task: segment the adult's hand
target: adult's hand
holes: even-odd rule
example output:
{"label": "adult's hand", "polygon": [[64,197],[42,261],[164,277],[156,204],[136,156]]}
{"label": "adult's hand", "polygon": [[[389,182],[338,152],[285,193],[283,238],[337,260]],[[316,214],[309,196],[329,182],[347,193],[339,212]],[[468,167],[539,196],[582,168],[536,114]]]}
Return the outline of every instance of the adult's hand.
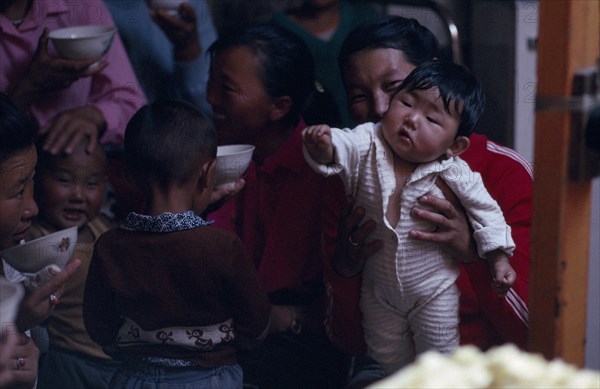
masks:
{"label": "adult's hand", "polygon": [[367,242],[368,237],[375,230],[376,226],[375,221],[371,219],[361,224],[365,215],[365,211],[363,207],[358,207],[354,208],[354,200],[352,196],[348,196],[342,209],[335,252],[333,257],[332,264],[335,271],[339,274],[345,277],[352,277],[357,275],[361,272],[368,257],[377,251],[383,246],[381,240],[374,240]]}
{"label": "adult's hand", "polygon": [[20,331],[25,331],[41,323],[47,319],[55,305],[60,303],[60,299],[63,293],[63,286],[71,277],[79,267],[82,262],[78,259],[74,259],[67,264],[54,278],[38,289],[26,295],[21,303],[16,321],[17,327]]}
{"label": "adult's hand", "polygon": [[179,62],[189,62],[195,60],[200,56],[202,48],[198,37],[197,26],[197,19],[195,11],[189,3],[184,3],[180,6],[178,15],[172,15],[164,10],[155,10],[151,11],[150,15],[153,20],[162,30],[174,46],[174,59]]}
{"label": "adult's hand", "polygon": [[464,210],[458,201],[454,203],[448,200],[429,195],[425,195],[418,200],[418,204],[411,211],[412,215],[420,219],[430,222],[436,226],[435,230],[431,231],[413,230],[409,232],[410,237],[418,240],[436,242],[454,258],[466,263],[472,262],[478,259],[471,231]]}
{"label": "adult's hand", "polygon": [[109,63],[101,62],[94,66],[90,66],[97,60],[92,58],[83,60],[72,60],[50,56],[48,52],[48,29],[45,29],[39,39],[36,51],[30,63],[21,78],[15,86],[9,93],[10,96],[19,106],[26,107],[46,92],[60,90],[68,87],[77,80],[84,77],[89,77],[102,71]]}
{"label": "adult's hand", "polygon": [[40,129],[39,134],[45,136],[43,145],[44,149],[55,155],[64,152],[68,154],[72,153],[80,142],[88,141],[86,151],[89,153],[93,152],[101,135],[104,131],[106,127],[106,121],[101,111],[97,108],[91,105],[87,105],[65,111],[55,116],[46,127]]}
{"label": "adult's hand", "polygon": [[39,351],[31,339],[18,331],[14,328],[6,328],[5,334],[0,342],[0,388],[34,388],[37,379]]}

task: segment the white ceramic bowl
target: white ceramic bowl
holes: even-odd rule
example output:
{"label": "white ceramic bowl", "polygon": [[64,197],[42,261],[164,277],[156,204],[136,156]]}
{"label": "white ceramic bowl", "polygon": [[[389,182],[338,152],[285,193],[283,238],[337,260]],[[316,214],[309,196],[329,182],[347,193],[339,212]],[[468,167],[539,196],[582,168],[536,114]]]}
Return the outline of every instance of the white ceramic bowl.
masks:
{"label": "white ceramic bowl", "polygon": [[167,11],[172,14],[176,14],[181,4],[187,1],[188,0],[150,0],[150,4],[152,9],[157,10],[162,9]]}
{"label": "white ceramic bowl", "polygon": [[224,146],[219,146],[217,152],[216,178],[215,182],[215,186],[218,186],[229,183],[234,182],[239,179],[248,167],[252,157],[253,152],[255,148],[253,145],[226,145]]}
{"label": "white ceramic bowl", "polygon": [[116,31],[116,27],[105,25],[86,25],[63,28],[51,31],[49,37],[59,54],[68,59],[77,60],[81,60],[91,58],[98,60],[107,52],[111,45]]}
{"label": "white ceramic bowl", "polygon": [[75,226],[70,228],[58,231],[53,233],[7,249],[1,252],[0,255],[10,266],[22,273],[36,273],[48,265],[53,264],[62,269],[69,260],[73,253],[77,242],[77,227]]}
{"label": "white ceramic bowl", "polygon": [[15,321],[19,306],[24,293],[24,289],[20,283],[11,283],[3,277],[0,277],[0,334],[2,334],[9,325]]}

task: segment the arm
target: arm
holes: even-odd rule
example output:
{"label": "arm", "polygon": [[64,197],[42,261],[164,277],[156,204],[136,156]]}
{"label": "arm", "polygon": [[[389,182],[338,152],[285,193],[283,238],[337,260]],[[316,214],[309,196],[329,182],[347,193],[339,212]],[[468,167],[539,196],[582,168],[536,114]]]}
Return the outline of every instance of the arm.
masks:
{"label": "arm", "polygon": [[108,64],[102,63],[98,66],[90,68],[90,65],[96,61],[92,59],[84,60],[71,60],[50,56],[48,52],[48,37],[49,31],[46,27],[39,38],[37,48],[27,68],[22,76],[8,93],[9,97],[18,105],[24,108],[29,106],[36,98],[49,92],[64,89],[70,86],[74,82],[81,78],[93,76],[103,70]]}
{"label": "arm", "polygon": [[[71,60],[49,56],[48,51],[48,29],[45,29],[39,39],[37,49],[29,65],[21,78],[9,93],[15,102],[23,107],[28,107],[37,99],[41,98],[49,93],[69,88],[73,83],[81,78],[93,77],[109,65],[105,62],[101,62],[96,66],[89,66],[96,60]],[[48,134],[44,142],[44,148],[55,154],[64,149],[67,153],[71,152],[78,143],[89,137],[88,152],[92,151],[106,127],[106,123],[100,111],[90,106],[85,106],[67,111],[64,115],[59,115],[52,125],[43,127],[39,131],[40,135]]]}
{"label": "arm", "polygon": [[184,3],[180,6],[178,18],[161,11],[151,11],[150,15],[154,22],[162,29],[169,40],[173,45],[174,73],[179,92],[184,99],[202,108],[205,112],[210,113],[211,109],[206,99],[206,86],[208,79],[210,62],[206,54],[206,49],[217,39],[217,33],[212,20],[212,16],[209,11],[209,5],[204,1],[197,1],[192,4]]}
{"label": "arm", "polygon": [[[118,145],[122,144],[126,125],[135,112],[146,103],[146,99],[138,83],[137,78],[132,68],[120,37],[116,34],[110,49],[103,59],[109,64],[98,74],[93,77],[91,88],[86,100],[87,105],[92,105],[100,111],[106,123],[106,130],[100,135],[100,142],[103,144]],[[98,8],[99,19],[96,24],[115,25],[110,13],[102,1],[94,1],[94,6]]]}
{"label": "arm", "polygon": [[313,126],[309,126],[302,131],[302,137],[306,150],[313,160],[320,164],[326,165],[334,162],[334,154],[332,142],[332,135],[331,128],[326,125],[317,125]]}
{"label": "arm", "polygon": [[50,314],[53,307],[50,301],[50,295],[54,295],[60,301],[63,291],[63,286],[71,277],[81,264],[79,258],[71,261],[65,266],[63,270],[56,274],[53,279],[42,286],[38,289],[32,292],[27,294],[21,302],[16,323],[19,330],[24,331],[38,325],[47,319]]}
{"label": "arm", "polygon": [[[457,157],[452,163],[452,168],[441,172],[441,177],[457,196],[465,209],[471,225],[474,231],[473,235],[477,245],[477,250],[480,257],[486,257],[487,253],[500,249],[510,256],[514,252],[515,245],[511,235],[511,229],[506,223],[501,209],[498,204],[491,196],[485,187],[480,174],[472,171],[466,163]],[[457,179],[457,172],[460,172],[460,179]]]}
{"label": "arm", "polygon": [[[533,180],[530,168],[526,162],[513,150],[500,146],[488,141],[486,153],[479,151],[468,162],[475,168],[479,168],[486,186],[491,194],[498,202],[511,229],[516,248],[509,262],[518,276],[505,298],[499,298],[490,285],[489,269],[482,261],[464,266],[465,274],[464,281],[473,292],[469,294],[461,289],[465,297],[476,301],[484,317],[504,341],[512,342],[524,348],[527,342],[529,316],[527,307],[529,270],[530,260]],[[472,164],[476,157],[480,158],[484,163]]]}

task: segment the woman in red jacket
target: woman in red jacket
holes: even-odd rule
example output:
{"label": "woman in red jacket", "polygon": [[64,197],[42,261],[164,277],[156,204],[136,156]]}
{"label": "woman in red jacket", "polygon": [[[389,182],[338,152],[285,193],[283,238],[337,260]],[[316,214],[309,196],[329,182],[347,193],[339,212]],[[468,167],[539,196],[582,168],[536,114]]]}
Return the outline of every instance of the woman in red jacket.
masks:
{"label": "woman in red jacket", "polygon": [[[461,156],[473,170],[481,174],[487,189],[500,206],[511,229],[517,247],[510,263],[517,272],[517,282],[504,298],[498,297],[491,287],[491,278],[485,262],[477,257],[472,248],[472,241],[464,213],[458,203],[429,196],[421,202],[423,206],[412,210],[414,216],[430,221],[438,226],[434,232],[412,231],[412,238],[438,242],[462,264],[461,274],[457,282],[460,292],[460,326],[461,344],[473,344],[483,349],[509,341],[525,348],[528,331],[528,316],[527,301],[533,177],[530,165],[515,151],[492,142],[483,135],[472,134],[470,149]],[[348,98],[351,117],[356,123],[380,121],[387,109],[389,97],[397,88],[406,75],[419,64],[438,56],[437,42],[433,34],[413,19],[392,16],[378,19],[359,26],[346,39],[342,47],[339,60]],[[328,299],[326,325],[330,339],[337,347],[350,354],[361,355],[365,352],[358,301],[361,269],[368,256],[380,247],[380,242],[368,240],[369,233],[375,228],[373,220],[360,224],[365,211],[358,207],[344,220],[345,226],[336,235],[338,222],[334,214],[328,221],[330,234],[325,236],[326,257],[324,266],[325,282]],[[375,375],[369,379],[379,378]]]}

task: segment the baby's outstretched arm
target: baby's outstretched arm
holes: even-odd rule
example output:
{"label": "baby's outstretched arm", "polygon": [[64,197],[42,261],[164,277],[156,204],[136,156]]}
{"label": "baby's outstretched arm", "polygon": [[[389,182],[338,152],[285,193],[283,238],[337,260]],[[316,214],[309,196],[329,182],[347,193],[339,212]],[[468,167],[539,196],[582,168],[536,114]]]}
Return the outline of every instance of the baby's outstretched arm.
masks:
{"label": "baby's outstretched arm", "polygon": [[516,278],[516,273],[510,264],[507,256],[502,250],[496,250],[487,254],[486,256],[489,263],[493,278],[493,282],[492,285],[499,295],[505,295],[515,282]]}
{"label": "baby's outstretched arm", "polygon": [[331,129],[328,125],[323,124],[319,125],[309,126],[302,131],[302,137],[305,147],[312,158],[317,162],[323,164],[328,164],[333,162],[334,160]]}

